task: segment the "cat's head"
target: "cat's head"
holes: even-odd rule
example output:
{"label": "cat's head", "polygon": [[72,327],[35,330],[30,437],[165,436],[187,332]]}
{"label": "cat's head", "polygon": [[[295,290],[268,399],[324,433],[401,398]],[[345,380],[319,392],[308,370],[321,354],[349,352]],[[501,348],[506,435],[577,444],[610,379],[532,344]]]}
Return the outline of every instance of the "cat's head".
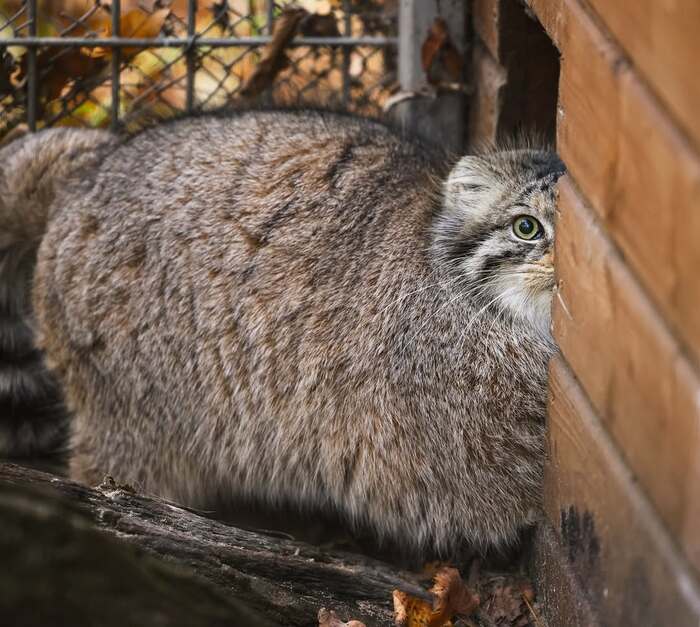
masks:
{"label": "cat's head", "polygon": [[442,210],[435,220],[432,247],[440,262],[448,265],[456,286],[479,307],[492,308],[516,320],[524,320],[545,336],[549,334],[551,300],[554,286],[553,249],[556,200],[555,187],[557,180],[566,171],[563,163],[554,153],[536,149],[511,149],[463,157],[452,169],[443,186]]}

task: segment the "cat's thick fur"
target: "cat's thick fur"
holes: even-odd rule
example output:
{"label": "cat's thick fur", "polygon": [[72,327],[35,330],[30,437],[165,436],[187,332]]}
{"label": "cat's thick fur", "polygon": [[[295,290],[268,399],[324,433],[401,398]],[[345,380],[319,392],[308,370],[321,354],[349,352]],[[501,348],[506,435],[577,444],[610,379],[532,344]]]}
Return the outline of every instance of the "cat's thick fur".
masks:
{"label": "cat's thick fur", "polygon": [[[38,341],[73,413],[71,474],[80,481],[97,482],[107,473],[183,503],[202,507],[239,498],[335,511],[409,545],[448,551],[464,541],[479,547],[509,541],[540,504],[547,361],[553,349],[548,330],[555,181],[563,169],[554,155],[532,150],[465,158],[448,171],[422,148],[372,121],[321,112],[246,112],[227,116],[203,116],[157,126],[125,141],[89,131],[49,131],[13,144],[2,152],[2,183],[18,199],[0,206],[0,225],[37,225],[1,244],[5,249],[42,238],[34,275],[33,302]],[[21,154],[38,173],[26,187],[48,184],[49,172],[80,143],[84,159],[36,206],[25,199],[9,164]],[[539,242],[515,242],[509,225],[517,212],[535,215],[546,228]],[[64,144],[63,155],[56,159],[51,151]]]}

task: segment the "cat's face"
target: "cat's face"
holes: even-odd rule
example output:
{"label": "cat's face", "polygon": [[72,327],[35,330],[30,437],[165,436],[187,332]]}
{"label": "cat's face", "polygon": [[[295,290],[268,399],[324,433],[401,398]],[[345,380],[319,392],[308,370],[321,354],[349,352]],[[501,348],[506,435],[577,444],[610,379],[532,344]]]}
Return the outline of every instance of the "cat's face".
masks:
{"label": "cat's face", "polygon": [[435,222],[433,247],[442,262],[448,264],[458,286],[472,302],[485,309],[490,308],[504,316],[527,321],[541,334],[548,336],[549,332],[551,301],[554,285],[553,250],[555,209],[556,205],[555,186],[558,179],[565,171],[564,165],[555,154],[541,150],[526,149],[496,152],[485,155],[464,157],[453,168],[444,186],[443,212]]}

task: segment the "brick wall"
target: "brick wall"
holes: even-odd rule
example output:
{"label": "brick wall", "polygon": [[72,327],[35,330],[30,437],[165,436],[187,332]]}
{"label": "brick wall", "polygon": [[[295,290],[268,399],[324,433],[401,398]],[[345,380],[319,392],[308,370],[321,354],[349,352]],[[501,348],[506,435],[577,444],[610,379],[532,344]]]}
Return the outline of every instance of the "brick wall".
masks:
{"label": "brick wall", "polygon": [[[554,332],[563,354],[552,363],[549,423],[549,454],[545,491],[549,527],[540,531],[537,561],[542,597],[551,627],[589,624],[678,627],[700,625],[700,276],[700,1],[623,0],[529,0],[526,10],[516,1],[474,0],[476,90],[472,107],[473,137],[513,124],[501,118],[500,99],[511,89],[523,89],[511,78],[521,65],[537,67],[514,33],[503,27],[504,15],[518,12],[536,17],[561,55],[556,123],[557,148],[570,171],[560,184],[559,215],[556,257],[559,290],[553,309]],[[488,77],[487,67],[495,67],[496,82]],[[516,52],[525,60],[503,61]],[[534,119],[531,111],[521,108],[525,120]]]}

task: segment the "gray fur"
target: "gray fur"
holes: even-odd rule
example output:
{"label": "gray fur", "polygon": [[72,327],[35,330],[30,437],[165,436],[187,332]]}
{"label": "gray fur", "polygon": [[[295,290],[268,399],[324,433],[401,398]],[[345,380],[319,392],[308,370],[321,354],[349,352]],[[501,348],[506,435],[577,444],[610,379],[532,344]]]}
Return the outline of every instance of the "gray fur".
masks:
{"label": "gray fur", "polygon": [[[39,250],[32,294],[39,342],[73,412],[71,472],[76,479],[95,483],[106,473],[183,503],[204,508],[241,498],[340,512],[346,519],[370,525],[380,536],[447,552],[464,542],[481,547],[510,541],[540,506],[547,361],[554,349],[548,332],[555,181],[562,169],[557,157],[533,149],[462,158],[449,172],[421,147],[397,136],[379,123],[324,112],[250,112],[226,116],[205,116],[157,126],[109,149],[56,199],[47,203],[48,225]],[[545,237],[535,243],[515,239],[510,222],[518,212],[536,216],[545,227]],[[49,142],[58,137],[43,133],[34,142]]]}

